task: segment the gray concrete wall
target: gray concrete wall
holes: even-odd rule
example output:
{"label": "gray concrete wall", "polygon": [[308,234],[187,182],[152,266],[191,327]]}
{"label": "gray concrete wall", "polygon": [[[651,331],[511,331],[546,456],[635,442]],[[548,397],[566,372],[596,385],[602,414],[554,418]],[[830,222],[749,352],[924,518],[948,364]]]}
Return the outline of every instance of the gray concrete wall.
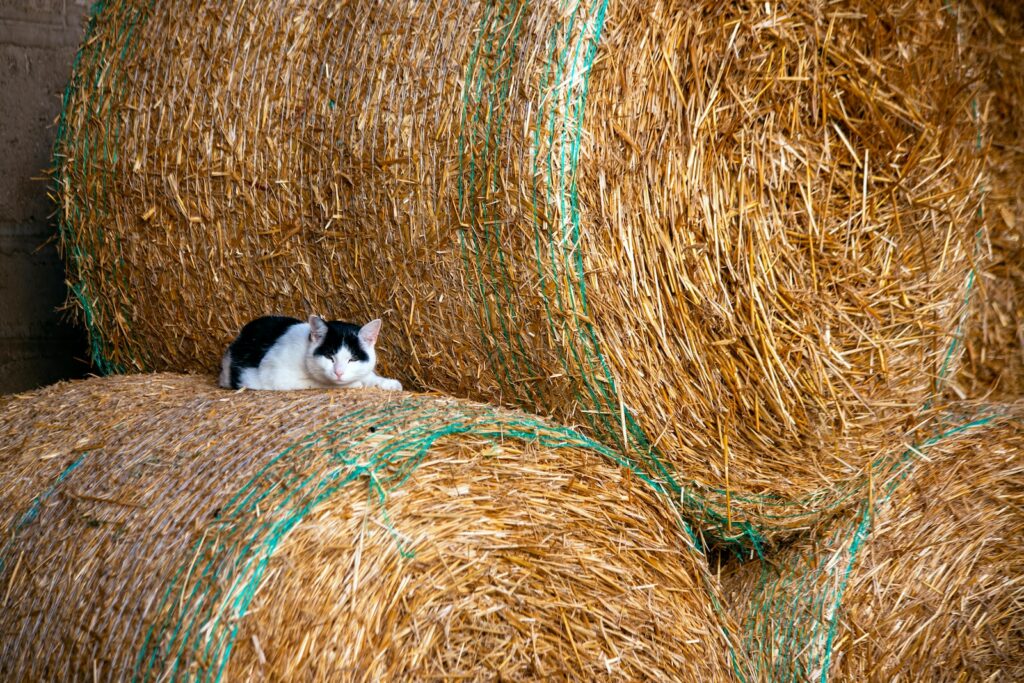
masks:
{"label": "gray concrete wall", "polygon": [[47,195],[48,182],[42,178],[50,164],[61,95],[69,78],[72,61],[83,36],[87,0],[0,0],[0,394],[21,391],[82,374],[88,370],[85,334],[55,310],[65,302],[64,270],[53,243],[56,227],[51,217],[54,207]]}

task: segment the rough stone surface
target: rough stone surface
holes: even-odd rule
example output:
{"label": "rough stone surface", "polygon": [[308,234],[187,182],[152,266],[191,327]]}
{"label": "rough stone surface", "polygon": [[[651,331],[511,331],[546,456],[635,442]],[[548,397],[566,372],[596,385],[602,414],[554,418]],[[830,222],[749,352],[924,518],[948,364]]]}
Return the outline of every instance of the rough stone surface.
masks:
{"label": "rough stone surface", "polygon": [[88,370],[85,334],[58,309],[66,299],[63,266],[54,247],[55,224],[51,217],[53,205],[47,196],[46,168],[50,165],[60,98],[68,79],[74,55],[83,35],[87,0],[0,0],[0,113],[4,122],[0,127],[0,393],[17,392],[83,374]]}

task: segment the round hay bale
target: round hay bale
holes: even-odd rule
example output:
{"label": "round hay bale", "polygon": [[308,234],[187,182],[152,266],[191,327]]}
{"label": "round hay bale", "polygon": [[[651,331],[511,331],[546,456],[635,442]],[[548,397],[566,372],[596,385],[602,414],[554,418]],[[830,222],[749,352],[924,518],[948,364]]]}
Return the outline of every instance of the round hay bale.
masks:
{"label": "round hay bale", "polygon": [[958,15],[941,0],[761,3],[514,0],[473,3],[262,2],[106,0],[95,15],[66,98],[57,156],[63,250],[101,368],[215,371],[222,348],[248,319],[261,314],[318,311],[349,320],[385,319],[385,372],[410,386],[525,407],[631,453],[699,510],[703,525],[720,535],[779,533],[809,525],[821,509],[843,504],[845,485],[930,396],[958,359],[951,345],[963,309],[981,194],[971,80],[958,55]]}
{"label": "round hay bale", "polygon": [[717,586],[684,523],[649,483],[577,433],[515,413],[443,398],[366,392],[222,392],[209,380],[169,374],[98,379],[63,385],[11,399],[0,412],[0,513],[6,540],[0,551],[0,677],[4,680],[151,680],[188,679],[269,680],[633,679],[725,681],[745,671],[731,654],[734,629],[717,608]]}
{"label": "round hay bale", "polygon": [[973,311],[965,334],[965,360],[957,384],[962,395],[1010,400],[1024,394],[1024,234],[1024,8],[1017,2],[1002,3],[990,0],[977,6],[981,19],[970,39],[970,55],[977,60],[985,94],[983,99],[989,150],[986,160],[989,182],[985,195],[985,213],[989,239],[979,264],[978,292],[972,302]]}
{"label": "round hay bale", "polygon": [[1024,403],[985,410],[986,415],[953,427],[953,420],[916,450],[907,453],[902,468],[904,479],[894,486],[878,489],[875,504],[866,503],[858,514],[841,516],[762,562],[753,561],[722,575],[730,609],[742,627],[745,652],[755,666],[757,680],[796,681],[1024,681],[1024,489]]}

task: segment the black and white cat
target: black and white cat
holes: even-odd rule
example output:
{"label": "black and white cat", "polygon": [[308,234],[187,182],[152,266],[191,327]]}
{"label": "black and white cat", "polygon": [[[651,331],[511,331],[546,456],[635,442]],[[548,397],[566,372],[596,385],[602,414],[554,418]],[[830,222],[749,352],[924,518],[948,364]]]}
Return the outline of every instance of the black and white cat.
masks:
{"label": "black and white cat", "polygon": [[264,316],[247,323],[229,346],[222,359],[219,385],[225,388],[245,388],[263,390],[289,390],[340,387],[351,388],[370,387],[399,391],[403,388],[397,380],[380,377],[373,372],[376,362],[375,346],[382,324],[379,318],[361,327],[340,321],[326,321],[314,315],[306,322],[283,316]]}

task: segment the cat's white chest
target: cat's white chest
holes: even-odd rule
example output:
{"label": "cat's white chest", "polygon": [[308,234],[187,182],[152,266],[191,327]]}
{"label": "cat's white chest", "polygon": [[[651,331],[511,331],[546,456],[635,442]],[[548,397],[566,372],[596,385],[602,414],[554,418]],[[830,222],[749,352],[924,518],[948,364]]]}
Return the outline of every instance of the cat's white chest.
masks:
{"label": "cat's white chest", "polygon": [[298,324],[290,328],[267,352],[257,367],[243,369],[240,374],[240,385],[253,389],[264,390],[293,390],[321,388],[325,385],[309,376],[304,364],[308,341],[309,329],[308,324]]}
{"label": "cat's white chest", "polygon": [[240,384],[244,387],[260,390],[294,390],[322,388],[321,384],[314,381],[304,374],[291,371],[285,368],[273,367],[265,367],[262,363],[259,368],[244,368],[240,374]]}

